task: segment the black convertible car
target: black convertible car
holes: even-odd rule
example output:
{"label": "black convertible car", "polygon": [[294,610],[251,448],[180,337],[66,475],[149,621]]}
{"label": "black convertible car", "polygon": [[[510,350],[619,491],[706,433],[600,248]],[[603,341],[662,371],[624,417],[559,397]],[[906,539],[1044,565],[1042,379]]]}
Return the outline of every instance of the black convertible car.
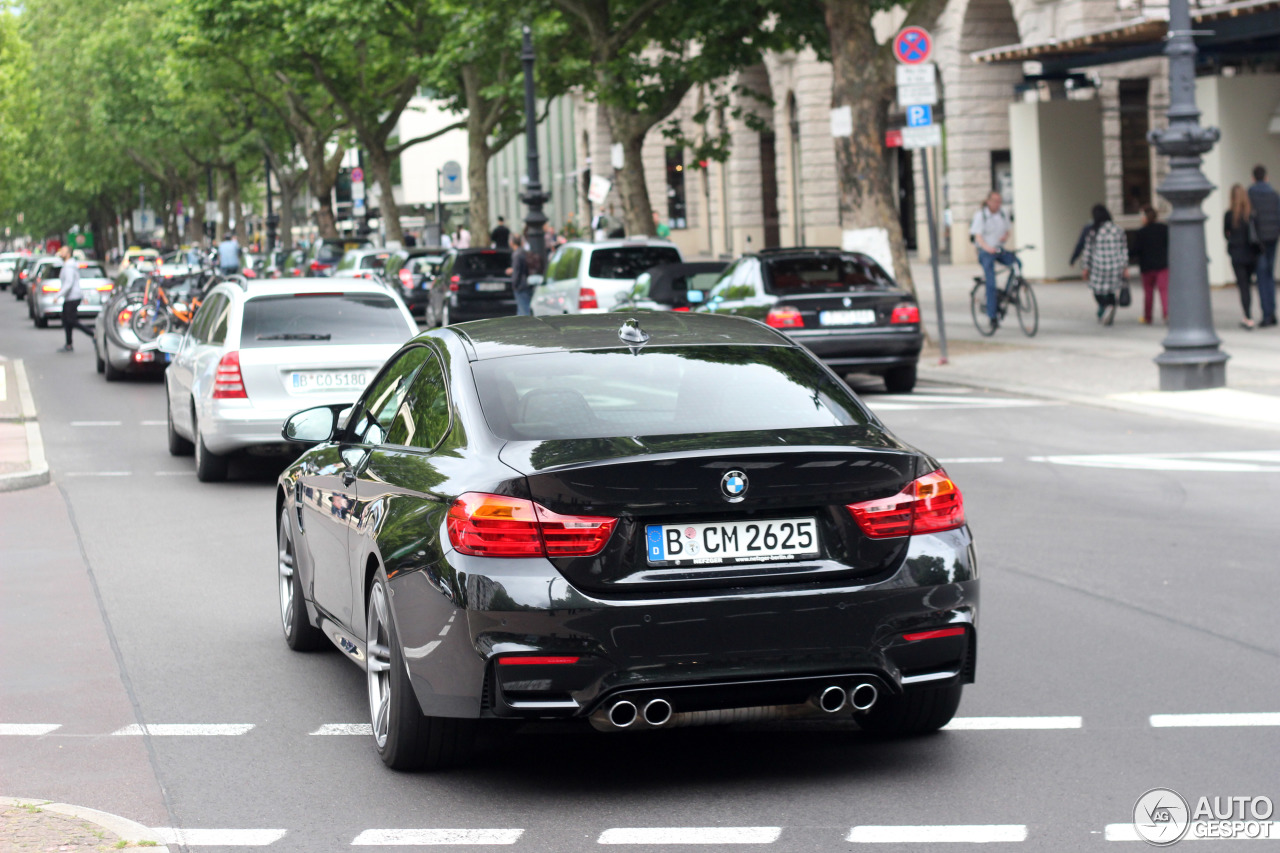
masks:
{"label": "black convertible car", "polygon": [[500,318],[447,327],[415,337],[390,359],[354,407],[319,407],[296,413],[284,426],[286,438],[312,446],[280,476],[276,503],[281,617],[286,641],[298,651],[334,644],[366,671],[375,746],[386,764],[401,769],[442,766],[464,760],[480,719],[583,719],[602,730],[630,730],[764,719],[853,715],[863,729],[900,735],[935,731],[953,718],[964,684],[974,680],[978,587],[976,559],[959,489],[934,459],[896,439],[822,362],[783,334],[755,321],[725,316],[658,313],[624,323],[619,314]]}

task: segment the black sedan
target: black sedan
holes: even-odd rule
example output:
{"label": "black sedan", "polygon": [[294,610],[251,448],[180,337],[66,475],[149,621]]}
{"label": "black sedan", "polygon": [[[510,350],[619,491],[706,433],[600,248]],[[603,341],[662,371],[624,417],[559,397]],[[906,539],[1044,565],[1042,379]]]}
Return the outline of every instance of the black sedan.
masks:
{"label": "black sedan", "polygon": [[429,288],[427,301],[424,306],[424,325],[429,327],[473,320],[514,315],[517,309],[511,283],[512,252],[508,249],[450,249],[442,260],[438,271]]}
{"label": "black sedan", "polygon": [[619,326],[619,314],[500,318],[430,331],[411,340],[385,365],[354,407],[319,407],[296,413],[284,426],[286,438],[312,446],[280,476],[276,502],[280,607],[285,639],[297,651],[335,644],[366,672],[374,741],[383,761],[393,768],[441,767],[464,759],[481,720],[582,720],[605,732],[797,717],[853,718],[871,732],[913,734],[934,731],[949,722],[975,670],[978,569],[959,489],[933,458],[893,437],[832,372],[790,339],[762,324],[738,318],[657,312]]}
{"label": "black sedan", "polygon": [[725,271],[711,292],[703,310],[752,317],[782,331],[841,373],[867,373],[883,376],[887,391],[898,393],[911,392],[917,381],[917,365],[924,340],[919,308],[913,295],[900,287],[873,259],[864,254],[831,248],[796,248],[768,250],[742,257]]}

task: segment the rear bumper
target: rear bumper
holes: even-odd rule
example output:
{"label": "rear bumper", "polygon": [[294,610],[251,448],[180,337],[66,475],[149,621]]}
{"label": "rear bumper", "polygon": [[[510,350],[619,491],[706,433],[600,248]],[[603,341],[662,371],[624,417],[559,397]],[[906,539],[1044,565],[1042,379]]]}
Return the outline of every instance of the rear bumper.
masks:
{"label": "rear bumper", "polygon": [[135,358],[136,348],[125,347],[113,341],[107,336],[103,356],[115,369],[130,373],[146,373],[163,372],[168,365],[169,359],[167,355],[158,351],[153,344],[146,350],[152,354],[152,361],[140,361]]}
{"label": "rear bumper", "polygon": [[[665,598],[602,599],[582,593],[543,560],[493,560],[448,553],[445,566],[397,573],[390,580],[396,622],[414,689],[425,713],[438,716],[586,717],[619,694],[666,695],[678,712],[775,704],[805,693],[822,680],[865,678],[894,693],[920,685],[936,686],[973,681],[978,599],[977,567],[968,528],[914,538],[898,570],[871,583],[823,588],[768,588]],[[578,657],[575,664],[498,665],[498,656],[541,655]],[[946,626],[964,626],[964,636],[907,642],[902,634]]]}
{"label": "rear bumper", "polygon": [[282,432],[285,421],[296,412],[303,409],[335,403],[354,402],[355,394],[348,398],[320,395],[283,407],[258,408],[250,406],[234,406],[227,403],[243,403],[244,401],[206,400],[199,414],[199,427],[208,451],[220,455],[250,448],[277,448],[298,447],[283,439]]}
{"label": "rear bumper", "polygon": [[[59,294],[37,295],[34,300],[36,317],[61,317],[63,309],[63,299]],[[77,312],[78,317],[96,317],[102,310],[102,304],[87,304],[87,300],[81,302]]]}
{"label": "rear bumper", "polygon": [[925,339],[920,326],[893,331],[809,330],[788,332],[788,337],[805,347],[825,363],[833,367],[852,369],[880,370],[917,363]]}

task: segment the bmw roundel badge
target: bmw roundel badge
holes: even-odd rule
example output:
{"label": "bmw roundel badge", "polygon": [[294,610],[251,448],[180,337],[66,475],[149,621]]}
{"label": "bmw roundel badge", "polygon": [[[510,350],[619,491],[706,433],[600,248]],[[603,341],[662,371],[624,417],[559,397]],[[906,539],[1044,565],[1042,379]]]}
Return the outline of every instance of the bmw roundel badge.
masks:
{"label": "bmw roundel badge", "polygon": [[748,479],[745,473],[739,470],[731,470],[723,475],[721,482],[722,495],[730,502],[735,503],[741,501],[745,496],[748,485]]}

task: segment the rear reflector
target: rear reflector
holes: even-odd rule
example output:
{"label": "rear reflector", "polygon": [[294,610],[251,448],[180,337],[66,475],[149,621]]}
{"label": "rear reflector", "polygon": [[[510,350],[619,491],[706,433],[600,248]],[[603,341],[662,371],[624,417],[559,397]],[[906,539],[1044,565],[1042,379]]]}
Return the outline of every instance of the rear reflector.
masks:
{"label": "rear reflector", "polygon": [[446,525],[451,544],[460,553],[475,556],[510,557],[536,557],[593,556],[603,549],[617,523],[616,518],[568,516],[557,514],[529,500],[482,493],[465,493],[455,500],[449,511]]}
{"label": "rear reflector", "polygon": [[244,385],[240,367],[238,351],[231,351],[222,356],[216,369],[214,389],[212,395],[212,399],[247,399],[247,395]]}
{"label": "rear reflector", "polygon": [[498,664],[503,665],[566,665],[575,664],[579,661],[579,657],[573,656],[508,656],[498,658]]}
{"label": "rear reflector", "polygon": [[959,636],[964,635],[966,629],[963,627],[948,628],[907,634],[903,634],[903,640],[910,642],[925,640]]}
{"label": "rear reflector", "polygon": [[918,306],[913,304],[901,304],[894,308],[891,317],[891,324],[911,324],[920,322],[920,315]]}
{"label": "rear reflector", "polygon": [[131,319],[133,315],[133,310],[126,308],[120,311],[117,316],[117,324],[122,327],[129,325]]}
{"label": "rear reflector", "polygon": [[403,286],[410,289],[413,287],[413,279],[411,271],[407,267],[399,269],[398,277]]}
{"label": "rear reflector", "polygon": [[890,497],[848,505],[847,508],[864,533],[871,538],[889,538],[944,531],[960,527],[965,523],[962,494],[956,485],[941,468],[910,483],[899,493]]}
{"label": "rear reflector", "polygon": [[799,310],[793,307],[783,306],[771,309],[768,313],[765,321],[768,326],[776,328],[799,328],[804,326],[803,318]]}
{"label": "rear reflector", "polygon": [[579,310],[594,309],[598,309],[599,307],[597,296],[593,288],[581,287],[579,295]]}
{"label": "rear reflector", "polygon": [[155,353],[151,351],[144,352],[135,352],[133,355],[133,361],[137,363],[147,363],[154,362],[155,358]]}

